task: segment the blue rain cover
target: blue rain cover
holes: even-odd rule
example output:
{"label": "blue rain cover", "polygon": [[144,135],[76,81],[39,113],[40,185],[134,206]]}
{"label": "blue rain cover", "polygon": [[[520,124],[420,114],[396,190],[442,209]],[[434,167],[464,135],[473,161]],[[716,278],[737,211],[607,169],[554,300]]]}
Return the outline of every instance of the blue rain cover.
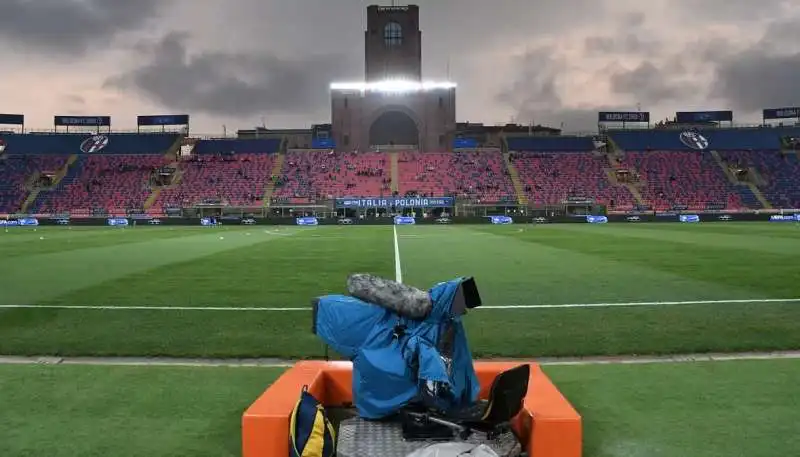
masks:
{"label": "blue rain cover", "polygon": [[[434,307],[424,320],[413,320],[402,317],[389,310],[353,297],[342,295],[330,295],[321,297],[317,306],[315,325],[317,335],[335,351],[353,362],[353,391],[354,403],[360,416],[367,419],[379,419],[395,413],[410,402],[421,399],[421,394],[426,387],[438,382],[432,405],[444,411],[470,405],[477,401],[480,388],[475,372],[461,317],[450,311],[458,288],[465,277],[438,284],[428,291]],[[454,335],[452,363],[449,371],[437,347],[448,322],[452,327]],[[394,335],[397,324],[405,325],[405,331],[398,337]]]}

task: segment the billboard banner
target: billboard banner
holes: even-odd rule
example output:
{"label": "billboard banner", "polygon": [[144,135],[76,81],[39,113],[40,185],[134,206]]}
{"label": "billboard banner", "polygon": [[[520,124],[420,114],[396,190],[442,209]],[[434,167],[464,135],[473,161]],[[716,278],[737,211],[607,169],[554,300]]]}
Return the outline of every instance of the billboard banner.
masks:
{"label": "billboard banner", "polygon": [[455,138],[453,141],[453,149],[474,149],[479,147],[479,143],[477,139],[473,138]]}
{"label": "billboard banner", "polygon": [[700,219],[699,215],[689,214],[685,214],[687,215],[679,215],[679,221],[683,223],[699,223]]}
{"label": "billboard banner", "polygon": [[800,107],[783,107],[785,108],[765,109],[763,111],[763,119],[767,120],[784,119],[800,118]]}
{"label": "billboard banner", "polygon": [[695,112],[676,112],[676,123],[693,123],[716,122],[731,122],[733,119],[733,111],[699,111]]}
{"label": "billboard banner", "polygon": [[599,216],[589,215],[587,216],[586,217],[586,222],[590,224],[603,224],[608,223],[608,218],[605,216]]}
{"label": "billboard banner", "polygon": [[650,112],[598,112],[598,122],[642,122],[640,123],[650,122]]}
{"label": "billboard banner", "polygon": [[121,218],[113,217],[107,219],[107,224],[110,226],[115,226],[124,227],[129,225],[129,220],[126,218]]}
{"label": "billboard banner", "polygon": [[315,217],[298,217],[300,218],[296,218],[296,224],[299,226],[316,226],[319,224],[317,218]]}
{"label": "billboard banner", "polygon": [[185,125],[189,123],[189,114],[183,114],[181,115],[157,115],[137,116],[137,126],[162,126]]}
{"label": "billboard banner", "polygon": [[388,208],[393,207],[426,208],[450,207],[454,206],[454,199],[451,197],[435,197],[395,198],[366,198],[362,199],[348,198],[339,198],[335,200],[335,204],[336,208]]}
{"label": "billboard banner", "polygon": [[394,224],[397,225],[415,225],[415,217],[397,216],[394,219]]}
{"label": "billboard banner", "polygon": [[24,115],[20,114],[0,114],[0,125],[24,125]]}
{"label": "billboard banner", "polygon": [[54,116],[54,126],[111,126],[111,116]]}
{"label": "billboard banner", "polygon": [[6,219],[0,219],[0,226],[8,227],[17,226],[34,226],[34,227],[39,225],[38,219],[34,218],[20,218],[18,219],[14,219],[10,220]]}
{"label": "billboard banner", "polygon": [[796,214],[792,215],[774,215],[770,216],[770,222],[800,222],[800,214]]}
{"label": "billboard banner", "polygon": [[507,216],[487,216],[489,217],[492,224],[501,225],[513,224],[513,220],[511,217]]}
{"label": "billboard banner", "polygon": [[336,143],[334,139],[330,138],[312,138],[312,149],[336,149]]}

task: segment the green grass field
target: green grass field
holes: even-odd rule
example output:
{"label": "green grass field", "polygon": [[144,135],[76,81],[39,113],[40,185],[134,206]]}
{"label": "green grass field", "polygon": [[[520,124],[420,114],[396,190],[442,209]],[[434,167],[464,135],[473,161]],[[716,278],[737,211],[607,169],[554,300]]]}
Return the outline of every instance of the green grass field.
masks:
{"label": "green grass field", "polygon": [[[423,288],[460,275],[476,277],[485,305],[467,316],[468,335],[475,357],[529,357],[755,351],[800,349],[800,261],[800,229],[793,224],[696,224],[488,226],[397,226],[399,253],[394,252],[394,227],[184,227],[10,229],[0,235],[0,355],[238,357],[314,358],[323,355],[323,346],[311,332],[310,300],[320,294],[344,292],[346,275],[352,272],[368,272],[395,278],[398,253],[403,281]],[[208,368],[35,366],[0,365],[0,456],[146,455],[238,456],[239,418],[244,408],[279,374],[274,370],[246,368]],[[781,455],[800,446],[787,428],[800,421],[800,404],[795,387],[800,365],[796,360],[660,365],[549,367],[548,371],[586,419],[586,456]]]}
{"label": "green grass field", "polygon": [[[7,457],[136,457],[145,456],[240,457],[239,426],[242,411],[280,372],[263,368],[78,366],[0,366],[0,455]],[[800,446],[800,435],[795,432],[800,418],[800,393],[796,387],[800,372],[800,360],[777,360],[682,364],[554,366],[545,369],[584,417],[585,457],[716,457],[720,456],[765,457],[794,455]]]}
{"label": "green grass field", "polygon": [[[454,226],[414,226],[397,228],[403,281],[423,288],[460,275],[475,276],[486,305],[466,318],[472,347],[477,356],[551,356],[766,350],[800,348],[800,283],[797,278],[800,231],[793,225],[750,224],[656,225]],[[310,300],[317,295],[344,291],[345,277],[352,272],[366,272],[395,277],[393,227],[243,228],[108,228],[70,229],[54,228],[0,232],[0,256],[7,265],[0,277],[1,334],[0,354],[271,357],[295,358],[320,357],[323,347],[311,332]]]}

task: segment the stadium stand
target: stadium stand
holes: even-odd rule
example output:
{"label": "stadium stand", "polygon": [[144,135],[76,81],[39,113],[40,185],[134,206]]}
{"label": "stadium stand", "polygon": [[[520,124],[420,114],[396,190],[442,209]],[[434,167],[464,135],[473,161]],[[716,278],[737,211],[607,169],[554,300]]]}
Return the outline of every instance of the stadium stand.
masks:
{"label": "stadium stand", "polygon": [[262,154],[275,153],[280,150],[281,140],[277,139],[204,139],[195,143],[193,152],[197,154],[220,154],[227,153],[250,154]]}
{"label": "stadium stand", "polygon": [[36,174],[43,172],[54,172],[66,164],[69,156],[59,155],[27,155],[7,154],[0,162],[0,208],[0,213],[13,213],[18,211],[29,192],[28,182],[33,179]]}
{"label": "stadium stand", "polygon": [[507,142],[509,151],[537,151],[542,152],[555,151],[586,152],[594,149],[593,140],[589,137],[565,136],[528,136],[524,137],[508,137]]}
{"label": "stadium stand", "polygon": [[222,202],[235,206],[261,206],[266,184],[272,170],[274,154],[241,153],[231,154],[214,154],[207,152],[200,155],[194,155],[179,162],[180,182],[161,191],[153,207],[157,209],[171,207],[193,206],[198,204]]}
{"label": "stadium stand", "polygon": [[463,151],[455,153],[438,153],[402,152],[399,158],[399,183],[398,190],[402,195],[429,196],[453,196],[478,202],[512,202],[516,201],[514,188],[499,150],[493,151]]}
{"label": "stadium stand", "polygon": [[570,198],[589,198],[619,210],[633,209],[635,202],[632,195],[625,187],[612,184],[607,177],[605,170],[609,165],[605,157],[589,152],[518,152],[511,154],[511,159],[516,167],[528,198],[531,203],[542,205],[552,205],[559,204]]}
{"label": "stadium stand", "polygon": [[[27,213],[87,212],[97,214],[151,208],[154,214],[170,207],[222,202],[235,206],[262,207],[266,198],[275,203],[305,203],[328,198],[387,196],[394,191],[403,196],[451,196],[480,203],[517,201],[517,191],[533,205],[555,205],[571,198],[589,198],[620,211],[646,206],[659,211],[674,209],[732,209],[790,208],[800,206],[800,161],[796,152],[780,152],[796,128],[755,128],[747,129],[697,129],[709,142],[705,150],[695,150],[680,140],[681,129],[634,130],[608,132],[614,147],[610,157],[595,151],[591,137],[528,136],[507,138],[509,165],[500,149],[462,150],[455,152],[335,152],[328,150],[293,150],[279,156],[283,142],[278,139],[233,140],[229,139],[197,140],[190,155],[180,160],[168,158],[166,152],[178,152],[179,134],[1,134],[0,138],[5,146],[0,163],[0,213],[14,213],[24,206]],[[170,164],[177,167],[175,183],[156,192],[149,181],[154,170]],[[55,174],[52,187],[35,188],[34,182],[42,171]],[[638,178],[633,184],[615,181],[614,170],[628,171]],[[758,178],[735,179],[737,166]],[[392,184],[392,160],[397,163],[394,190]]]}
{"label": "stadium stand", "polygon": [[73,178],[63,182],[54,190],[43,194],[42,201],[36,203],[36,212],[45,213],[62,213],[74,210],[88,210],[95,214],[125,214],[127,210],[141,209],[150,192],[149,180],[154,170],[170,161],[161,155],[149,154],[130,155],[124,154],[103,154],[99,155],[81,156],[73,166],[78,170]]}
{"label": "stadium stand", "polygon": [[153,168],[163,165],[166,161],[164,154],[176,146],[180,135],[171,133],[143,134],[111,134],[66,133],[62,134],[18,134],[2,135],[11,164],[18,155],[30,164],[24,167],[17,166],[8,171],[9,178],[5,181],[14,184],[17,194],[4,200],[4,210],[17,211],[21,205],[20,199],[28,193],[24,185],[26,181],[33,178],[34,170],[55,172],[68,164],[64,176],[56,176],[52,188],[39,188],[35,199],[26,210],[30,213],[62,213],[70,211],[106,212],[111,211],[122,211],[128,208],[140,208],[149,191],[149,178]]}
{"label": "stadium stand", "polygon": [[[781,148],[781,137],[790,135],[798,129],[790,128],[734,128],[730,129],[697,129],[696,131],[708,140],[708,150],[776,150]],[[614,131],[608,133],[618,148],[622,150],[638,151],[657,150],[661,151],[688,150],[693,150],[681,141],[681,133],[689,129],[670,128],[666,129]]]}
{"label": "stadium stand", "polygon": [[620,161],[621,167],[638,172],[642,183],[641,194],[653,209],[660,211],[674,209],[702,210],[707,209],[736,209],[744,207],[741,199],[725,176],[723,171],[709,154],[695,151],[626,151]]}
{"label": "stadium stand", "polygon": [[391,191],[390,163],[387,154],[374,152],[356,153],[347,153],[313,150],[305,151],[298,150],[289,152],[286,157],[282,173],[277,179],[275,191],[273,197],[273,202],[303,203],[320,199],[343,197],[371,197],[388,195]]}
{"label": "stadium stand", "polygon": [[721,154],[725,162],[741,169],[753,168],[763,181],[759,187],[766,198],[777,208],[797,208],[800,204],[800,161],[797,154],[785,154],[778,150],[758,151],[745,151],[726,151]]}

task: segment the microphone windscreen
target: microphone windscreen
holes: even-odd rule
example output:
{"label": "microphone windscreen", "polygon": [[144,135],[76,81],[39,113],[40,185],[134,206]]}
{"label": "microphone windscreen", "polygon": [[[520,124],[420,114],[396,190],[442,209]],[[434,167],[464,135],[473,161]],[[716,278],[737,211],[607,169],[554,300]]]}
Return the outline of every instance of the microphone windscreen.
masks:
{"label": "microphone windscreen", "polygon": [[425,291],[388,279],[368,274],[351,274],[346,281],[349,294],[364,301],[377,305],[394,312],[401,316],[417,320],[427,317],[432,308],[432,302],[429,294]]}

